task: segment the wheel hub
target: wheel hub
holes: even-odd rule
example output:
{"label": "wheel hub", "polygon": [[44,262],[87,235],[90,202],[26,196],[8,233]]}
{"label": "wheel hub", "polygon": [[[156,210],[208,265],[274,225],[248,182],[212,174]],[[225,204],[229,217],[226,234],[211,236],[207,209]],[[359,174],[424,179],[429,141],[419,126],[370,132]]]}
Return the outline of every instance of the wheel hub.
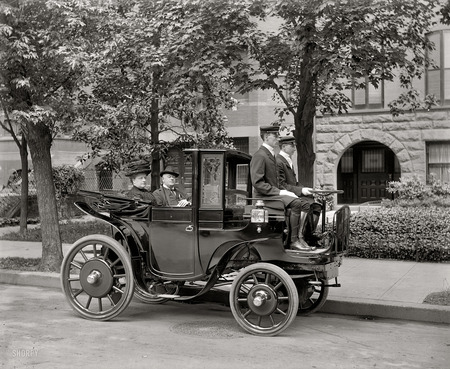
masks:
{"label": "wheel hub", "polygon": [[248,307],[254,312],[259,315],[263,316],[272,314],[276,310],[278,303],[277,294],[267,285],[259,284],[251,289],[247,297]]}
{"label": "wheel hub", "polygon": [[104,297],[111,289],[113,285],[114,280],[112,271],[108,264],[104,260],[96,259],[91,259],[86,262],[83,266],[80,272],[80,283],[84,291],[89,295],[93,297]]}

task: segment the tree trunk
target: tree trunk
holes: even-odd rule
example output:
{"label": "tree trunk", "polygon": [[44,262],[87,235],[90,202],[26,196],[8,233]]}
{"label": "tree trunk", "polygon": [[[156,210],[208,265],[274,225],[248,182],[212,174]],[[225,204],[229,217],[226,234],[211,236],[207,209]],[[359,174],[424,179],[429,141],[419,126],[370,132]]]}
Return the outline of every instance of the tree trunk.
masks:
{"label": "tree trunk", "polygon": [[33,165],[35,176],[39,213],[41,223],[42,243],[42,258],[40,270],[47,271],[59,272],[62,261],[62,249],[54,184],[53,180],[52,165],[50,151],[52,140],[51,134],[49,128],[45,125],[41,123],[35,124],[27,122],[27,137]]}
{"label": "tree trunk", "polygon": [[152,191],[160,187],[160,159],[161,157],[159,149],[159,121],[158,117],[159,113],[159,104],[157,98],[152,98],[150,123],[151,131],[151,145],[153,149],[152,158],[151,186]]}
{"label": "tree trunk", "polygon": [[314,177],[314,171],[313,171],[315,159],[315,154],[313,150],[313,130],[314,114],[311,118],[310,113],[304,112],[301,117],[295,116],[295,132],[297,148],[297,158],[298,180],[302,185],[309,187],[313,187]]}
{"label": "tree trunk", "polygon": [[303,186],[314,187],[314,166],[315,158],[313,138],[314,130],[314,119],[316,110],[315,101],[312,90],[305,88],[303,97],[300,101],[296,114],[294,114],[295,129],[295,133],[297,148],[297,158],[298,180]]}
{"label": "tree trunk", "polygon": [[29,179],[28,176],[28,162],[27,157],[28,155],[27,142],[26,138],[24,134],[22,134],[21,144],[19,148],[20,155],[21,161],[21,194],[20,217],[20,233],[24,236],[27,232],[28,206]]}

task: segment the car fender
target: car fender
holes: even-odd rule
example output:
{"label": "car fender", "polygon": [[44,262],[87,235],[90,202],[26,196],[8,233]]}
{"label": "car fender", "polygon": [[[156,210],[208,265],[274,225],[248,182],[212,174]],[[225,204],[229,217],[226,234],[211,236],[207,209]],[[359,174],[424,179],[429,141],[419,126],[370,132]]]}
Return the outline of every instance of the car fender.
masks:
{"label": "car fender", "polygon": [[240,240],[234,240],[228,241],[217,248],[213,254],[208,264],[208,270],[212,269],[217,265],[224,269],[233,256],[238,253],[245,248],[257,243],[268,240],[268,238],[260,238],[258,239],[248,240],[244,241]]}
{"label": "car fender", "polygon": [[84,202],[75,202],[74,205],[83,212],[107,223],[114,227],[116,231],[114,238],[118,241],[124,240],[126,244],[124,245],[128,250],[131,257],[140,257],[140,251],[145,253],[145,250],[138,234],[135,229],[129,225],[126,221],[113,217],[111,217],[96,211],[91,206]]}

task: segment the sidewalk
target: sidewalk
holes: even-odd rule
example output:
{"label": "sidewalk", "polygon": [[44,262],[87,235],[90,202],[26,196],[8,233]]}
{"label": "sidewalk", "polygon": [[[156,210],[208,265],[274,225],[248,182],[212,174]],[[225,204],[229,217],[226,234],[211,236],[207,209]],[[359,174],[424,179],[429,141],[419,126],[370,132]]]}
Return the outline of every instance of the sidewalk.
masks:
{"label": "sidewalk", "polygon": [[[442,306],[425,304],[421,303],[429,293],[442,291],[450,288],[450,263],[420,263],[407,261],[377,260],[353,258],[345,258],[339,272],[338,282],[342,285],[338,288],[330,288],[329,295],[321,312],[360,316],[368,318],[375,317],[388,318],[450,324],[450,306]],[[55,273],[23,272],[0,269],[0,283],[60,288],[59,275]],[[0,258],[11,257],[17,257],[36,258],[41,257],[41,244],[36,242],[21,242],[0,240]],[[70,248],[70,244],[63,244],[63,254]]]}

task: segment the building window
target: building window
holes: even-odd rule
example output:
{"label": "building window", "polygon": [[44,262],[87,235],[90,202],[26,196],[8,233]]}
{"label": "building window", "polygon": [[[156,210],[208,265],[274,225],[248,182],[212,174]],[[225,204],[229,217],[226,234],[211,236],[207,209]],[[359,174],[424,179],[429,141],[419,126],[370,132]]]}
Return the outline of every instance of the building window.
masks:
{"label": "building window", "polygon": [[233,138],[232,139],[233,143],[236,149],[237,150],[248,154],[249,152],[249,138],[247,137],[235,137]]}
{"label": "building window", "polygon": [[108,169],[107,169],[97,166],[96,168],[98,181],[98,185],[99,191],[104,191],[113,190],[113,180],[112,171]]}
{"label": "building window", "polygon": [[434,64],[427,69],[426,78],[426,95],[435,95],[437,100],[439,100],[441,105],[450,105],[450,30],[444,30],[432,33],[428,36],[430,41],[434,42],[435,49],[428,54]]}
{"label": "building window", "polygon": [[368,82],[368,78],[367,77],[363,79],[356,82],[365,82],[366,86],[365,89],[353,89],[352,92],[353,108],[358,109],[376,109],[383,108],[384,104],[384,96],[383,92],[384,88],[384,84],[381,80],[379,87],[377,89]]}
{"label": "building window", "polygon": [[362,164],[361,173],[379,173],[385,171],[385,149],[368,149],[362,151]]}
{"label": "building window", "polygon": [[445,142],[437,142],[427,143],[426,151],[427,165],[427,174],[428,180],[432,174],[436,179],[444,183],[450,183],[450,141]]}
{"label": "building window", "polygon": [[353,148],[349,148],[343,155],[340,162],[341,166],[341,173],[353,173]]}

